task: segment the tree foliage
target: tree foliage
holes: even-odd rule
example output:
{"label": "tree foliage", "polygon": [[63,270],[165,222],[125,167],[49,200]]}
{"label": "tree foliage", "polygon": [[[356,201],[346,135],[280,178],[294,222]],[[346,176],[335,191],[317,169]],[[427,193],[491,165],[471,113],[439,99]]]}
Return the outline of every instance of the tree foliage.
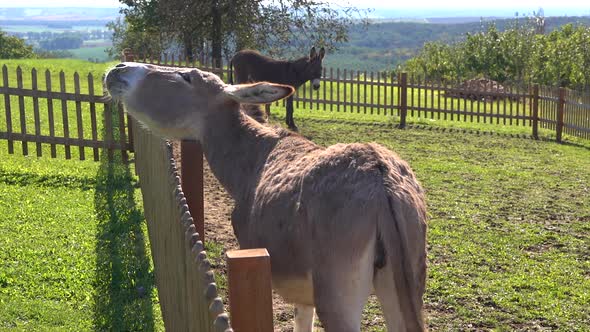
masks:
{"label": "tree foliage", "polygon": [[[183,49],[189,57],[196,51],[211,49],[214,57],[220,58],[222,53],[229,56],[237,50],[245,48],[253,48],[275,55],[286,55],[290,51],[307,52],[311,45],[322,46],[331,51],[337,44],[347,40],[348,28],[356,18],[362,18],[363,12],[349,6],[337,6],[327,1],[315,0],[120,0],[128,7],[122,10],[125,15],[125,21],[111,24],[112,28],[119,28],[115,32],[115,53],[131,45],[136,52],[152,53],[156,47],[162,50],[176,46]],[[156,40],[153,44],[138,41],[146,36],[150,40]]]}
{"label": "tree foliage", "polygon": [[65,34],[49,39],[40,41],[39,44],[42,49],[51,51],[56,50],[76,49],[81,47],[83,44],[83,39],[80,35],[74,34]]}
{"label": "tree foliage", "polygon": [[479,33],[467,34],[466,40],[450,45],[439,42],[427,42],[417,56],[406,62],[404,69],[412,73],[446,81],[462,80],[481,76],[502,82],[532,82],[549,85],[556,85],[579,89],[588,89],[590,85],[590,26],[567,24],[546,34],[541,34],[535,20],[525,24],[515,25],[500,33],[494,24],[489,25]]}
{"label": "tree foliage", "polygon": [[7,35],[4,31],[0,31],[0,59],[8,59],[27,58],[31,58],[35,57],[35,53],[33,51],[33,47],[25,44],[24,40],[17,37]]}

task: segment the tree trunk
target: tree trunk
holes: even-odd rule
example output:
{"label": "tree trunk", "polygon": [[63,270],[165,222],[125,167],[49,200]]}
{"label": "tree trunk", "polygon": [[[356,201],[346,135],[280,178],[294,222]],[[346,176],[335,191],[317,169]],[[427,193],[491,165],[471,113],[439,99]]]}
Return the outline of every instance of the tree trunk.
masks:
{"label": "tree trunk", "polygon": [[212,3],[212,8],[211,12],[212,16],[212,52],[213,64],[214,68],[222,68],[222,47],[223,43],[222,30],[222,20],[219,2],[215,0]]}
{"label": "tree trunk", "polygon": [[191,36],[186,36],[182,39],[184,39],[184,51],[186,59],[187,60],[190,62],[192,62],[195,60],[194,47],[192,40],[190,37]]}

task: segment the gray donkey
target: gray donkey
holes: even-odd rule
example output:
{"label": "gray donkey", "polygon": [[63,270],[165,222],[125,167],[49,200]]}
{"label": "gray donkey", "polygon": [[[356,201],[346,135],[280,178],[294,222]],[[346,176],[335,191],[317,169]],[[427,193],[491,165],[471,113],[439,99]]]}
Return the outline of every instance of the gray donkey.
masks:
{"label": "gray donkey", "polygon": [[[235,83],[250,83],[263,81],[293,86],[296,89],[308,81],[312,80],[312,85],[315,90],[319,89],[322,72],[322,61],[325,55],[325,50],[323,46],[317,54],[315,47],[311,47],[310,55],[294,60],[289,61],[283,60],[276,60],[252,50],[243,50],[236,53],[230,63],[230,73],[229,82],[233,84],[232,72],[235,74]],[[286,102],[286,123],[289,128],[296,131],[297,127],[294,122],[293,117],[293,99],[291,95]]]}
{"label": "gray donkey", "polygon": [[216,75],[196,69],[180,69],[133,63],[121,63],[107,73],[105,83],[112,97],[123,101],[126,111],[158,135],[176,139],[192,138],[200,141],[212,171],[236,202],[231,225],[242,249],[265,247],[270,252],[273,288],[287,301],[295,304],[295,332],[312,331],[314,309],[327,332],[360,332],[362,311],[370,292],[375,292],[381,304],[389,331],[424,331],[422,312],[426,270],[426,210],[423,190],[409,166],[394,153],[377,144],[338,144],[324,148],[292,132],[262,125],[240,111],[240,103],[255,104],[269,103],[290,96],[294,91],[293,87],[265,82],[240,85],[227,85]]}

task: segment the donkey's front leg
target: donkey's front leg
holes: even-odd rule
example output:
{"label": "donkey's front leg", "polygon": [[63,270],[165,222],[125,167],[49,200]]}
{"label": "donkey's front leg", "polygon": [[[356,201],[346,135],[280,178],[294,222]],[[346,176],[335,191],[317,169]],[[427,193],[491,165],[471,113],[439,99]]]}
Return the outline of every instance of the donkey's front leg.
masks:
{"label": "donkey's front leg", "polygon": [[286,123],[289,128],[290,129],[294,131],[298,131],[298,129],[294,122],[293,115],[294,111],[293,106],[293,96],[291,96],[287,98],[286,103]]}
{"label": "donkey's front leg", "polygon": [[294,332],[313,332],[314,316],[315,311],[313,306],[306,305],[300,304],[295,304],[295,317]]}

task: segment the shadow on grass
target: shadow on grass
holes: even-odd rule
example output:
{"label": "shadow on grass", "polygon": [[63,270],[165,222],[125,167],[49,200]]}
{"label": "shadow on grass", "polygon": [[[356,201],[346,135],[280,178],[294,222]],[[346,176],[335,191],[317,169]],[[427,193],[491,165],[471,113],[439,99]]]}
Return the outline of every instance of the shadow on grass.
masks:
{"label": "shadow on grass", "polygon": [[10,185],[30,186],[33,185],[41,187],[60,188],[87,190],[94,188],[96,184],[96,179],[87,177],[82,177],[67,175],[54,174],[40,175],[34,172],[18,171],[13,172],[0,169],[0,183],[4,183]]}
{"label": "shadow on grass", "polygon": [[135,182],[128,165],[122,162],[120,153],[116,153],[113,161],[109,162],[105,151],[101,157],[101,165],[96,178],[95,204],[98,222],[96,253],[95,315],[94,326],[97,331],[155,331],[153,306],[156,292],[154,276],[150,268],[150,259],[146,252],[146,245],[142,231],[143,215],[136,205],[134,199]]}

